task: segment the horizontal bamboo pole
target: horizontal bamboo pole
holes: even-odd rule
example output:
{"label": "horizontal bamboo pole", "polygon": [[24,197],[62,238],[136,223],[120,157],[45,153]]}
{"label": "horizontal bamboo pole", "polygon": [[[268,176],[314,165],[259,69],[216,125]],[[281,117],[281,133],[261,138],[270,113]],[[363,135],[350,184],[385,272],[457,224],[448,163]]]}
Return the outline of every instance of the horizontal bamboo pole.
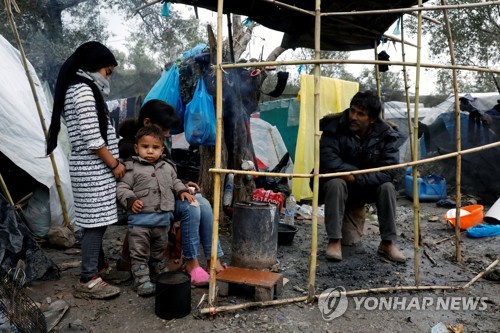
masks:
{"label": "horizontal bamboo pole", "polygon": [[315,16],[315,11],[310,11],[287,4],[279,1],[271,0],[262,0],[260,1],[272,3],[277,5],[283,7],[299,12],[313,16]]}
{"label": "horizontal bamboo pole", "polygon": [[[239,63],[233,63],[221,64],[220,67],[225,69],[234,68],[262,67],[269,66],[277,66],[298,65],[303,64],[307,65],[320,64],[352,64],[369,65],[373,64],[386,65],[396,65],[416,67],[418,63],[414,62],[391,61],[373,60],[338,59],[322,59],[318,60],[312,59],[306,60],[298,60],[276,61],[255,62]],[[446,65],[425,63],[421,63],[420,66],[424,68],[445,69],[451,69],[473,71],[491,73],[500,73],[500,69],[492,69],[473,66],[451,65]]]}
{"label": "horizontal bamboo pole", "polygon": [[438,6],[428,6],[420,7],[404,8],[396,9],[378,10],[360,11],[338,12],[324,12],[320,14],[323,16],[343,16],[362,15],[379,14],[402,13],[408,13],[420,11],[441,11],[445,9],[459,9],[481,7],[489,6],[500,5],[500,1],[493,1],[489,2],[471,3],[454,5]]}
{"label": "horizontal bamboo pole", "polygon": [[[493,263],[488,266],[484,271],[478,274],[466,284],[463,286],[440,286],[436,285],[432,286],[408,286],[390,287],[372,288],[349,291],[345,292],[345,296],[351,296],[370,293],[381,293],[397,291],[420,291],[443,290],[464,290],[468,288],[485,274],[498,264],[500,259],[496,259]],[[213,315],[222,312],[258,307],[267,307],[269,306],[287,304],[297,302],[306,302],[309,296],[299,296],[299,297],[257,302],[249,302],[235,305],[221,306],[210,306],[200,310],[200,314],[209,314]],[[317,294],[313,297],[317,300],[322,294]]]}
{"label": "horizontal bamboo pole", "polygon": [[[430,158],[409,162],[375,168],[344,172],[340,172],[323,174],[319,174],[319,178],[336,177],[348,175],[354,175],[382,171],[423,164],[425,163],[437,161],[453,157],[464,155],[500,146],[500,141],[492,143],[478,147],[477,147],[446,154]],[[208,169],[208,170],[214,173],[228,174],[229,173],[245,175],[253,175],[271,177],[281,177],[304,178],[312,178],[314,174],[299,174],[277,173],[270,172],[250,171],[215,168]]]}
{"label": "horizontal bamboo pole", "polygon": [[[254,302],[250,302],[234,305],[209,307],[201,309],[199,314],[209,314],[213,315],[217,313],[236,310],[259,307],[263,308],[264,307],[300,302],[305,302],[308,300],[308,296],[301,296],[297,297],[267,301]],[[461,286],[400,286],[398,287],[388,287],[374,288],[350,291],[345,292],[345,296],[350,296],[369,293],[380,293],[398,291],[415,291],[438,290],[462,290],[465,288]],[[320,298],[321,294],[317,294],[313,296],[315,300]]]}

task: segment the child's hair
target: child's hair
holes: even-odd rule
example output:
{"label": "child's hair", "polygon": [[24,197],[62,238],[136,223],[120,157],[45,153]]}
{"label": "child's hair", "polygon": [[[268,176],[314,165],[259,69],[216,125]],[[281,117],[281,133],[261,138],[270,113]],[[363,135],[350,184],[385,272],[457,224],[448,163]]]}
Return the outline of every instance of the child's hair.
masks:
{"label": "child's hair", "polygon": [[150,136],[154,137],[158,139],[163,143],[164,139],[164,135],[162,131],[158,127],[151,125],[149,126],[145,126],[138,130],[138,131],[135,137],[135,143],[139,143],[137,142],[144,136]]}
{"label": "child's hair", "polygon": [[149,118],[152,124],[159,125],[165,130],[170,130],[179,127],[181,121],[174,109],[171,105],[163,101],[155,99],[152,99],[145,103],[141,108],[138,119],[139,127],[144,123],[144,119]]}

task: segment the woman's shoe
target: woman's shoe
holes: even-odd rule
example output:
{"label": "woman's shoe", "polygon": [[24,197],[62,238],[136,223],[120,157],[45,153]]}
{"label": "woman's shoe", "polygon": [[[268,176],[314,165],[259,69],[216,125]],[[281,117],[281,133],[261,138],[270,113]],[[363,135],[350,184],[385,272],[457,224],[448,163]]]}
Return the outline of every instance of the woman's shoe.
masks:
{"label": "woman's shoe", "polygon": [[199,266],[195,268],[190,272],[189,273],[191,277],[191,284],[196,287],[208,286],[209,282],[210,276],[202,267]]}

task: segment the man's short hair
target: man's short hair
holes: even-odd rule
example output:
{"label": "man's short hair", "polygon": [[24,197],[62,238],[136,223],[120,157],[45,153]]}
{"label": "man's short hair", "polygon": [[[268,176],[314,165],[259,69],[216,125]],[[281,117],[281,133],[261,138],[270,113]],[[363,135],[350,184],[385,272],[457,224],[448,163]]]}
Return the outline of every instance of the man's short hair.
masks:
{"label": "man's short hair", "polygon": [[164,135],[162,131],[157,127],[153,125],[148,125],[150,126],[145,126],[139,129],[135,137],[135,141],[137,144],[138,140],[144,136],[150,136],[154,137],[158,139],[163,143],[164,139]]}
{"label": "man's short hair", "polygon": [[363,92],[359,92],[355,94],[351,101],[350,106],[356,106],[368,111],[370,119],[375,119],[380,116],[381,108],[381,104],[379,96],[373,91],[367,91]]}

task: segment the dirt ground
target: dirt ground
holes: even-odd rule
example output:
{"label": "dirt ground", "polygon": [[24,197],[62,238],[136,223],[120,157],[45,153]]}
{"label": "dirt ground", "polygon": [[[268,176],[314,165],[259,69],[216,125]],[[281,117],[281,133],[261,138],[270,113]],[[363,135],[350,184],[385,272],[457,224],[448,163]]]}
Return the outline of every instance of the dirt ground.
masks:
{"label": "dirt ground", "polygon": [[[62,269],[60,280],[35,282],[25,290],[31,298],[44,306],[57,300],[64,300],[70,308],[52,332],[147,332],[173,329],[177,332],[205,332],[234,331],[260,332],[271,331],[294,332],[428,332],[439,323],[454,326],[462,323],[464,332],[500,332],[499,268],[497,267],[485,278],[480,279],[465,290],[376,293],[361,294],[357,297],[395,297],[418,298],[483,297],[486,310],[438,310],[435,306],[422,309],[373,310],[366,306],[357,307],[353,298],[349,296],[347,311],[341,316],[329,321],[323,319],[317,303],[309,304],[301,302],[262,308],[256,308],[217,313],[213,316],[200,315],[197,306],[204,293],[208,293],[208,288],[191,289],[192,313],[186,317],[169,321],[158,318],[154,312],[155,297],[139,298],[132,289],[131,281],[120,283],[121,293],[118,297],[104,301],[76,299],[72,295],[72,285],[77,282],[80,267]],[[404,264],[391,263],[380,258],[375,251],[380,241],[376,219],[372,216],[368,217],[362,242],[356,246],[343,248],[343,261],[339,263],[328,262],[324,255],[326,240],[324,225],[320,222],[316,280],[316,291],[320,292],[326,289],[341,286],[350,291],[371,288],[402,286],[414,286],[413,213],[412,202],[402,196],[398,200],[397,223],[399,240],[398,244],[408,259]],[[422,233],[430,259],[420,250],[420,285],[462,286],[482,271],[500,255],[500,245],[497,237],[473,239],[464,236],[462,244],[463,264],[455,263],[455,248],[453,239],[438,242],[454,234],[454,230],[441,219],[447,209],[437,207],[435,203],[421,203]],[[289,298],[306,295],[308,284],[308,263],[311,244],[311,220],[297,220],[298,232],[291,246],[278,246],[278,256],[280,271],[288,281],[280,298]],[[118,258],[126,226],[111,226],[106,233],[105,250],[107,256],[112,263]],[[61,268],[81,259],[77,250],[65,251],[46,248],[46,252]],[[222,260],[230,263],[231,255],[230,225],[222,225],[220,235],[225,255]],[[216,297],[217,305],[236,305],[254,300],[249,296],[231,294],[227,297]],[[427,221],[433,216],[440,217],[435,223]]]}

